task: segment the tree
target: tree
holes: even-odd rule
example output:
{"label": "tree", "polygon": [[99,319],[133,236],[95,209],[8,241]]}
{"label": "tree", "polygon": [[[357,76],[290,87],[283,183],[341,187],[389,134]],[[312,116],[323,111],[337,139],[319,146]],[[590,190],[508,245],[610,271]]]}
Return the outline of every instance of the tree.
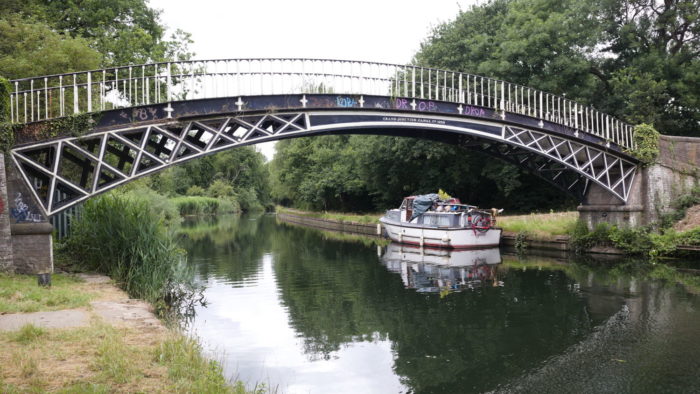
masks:
{"label": "tree", "polygon": [[146,0],[42,0],[38,2],[45,8],[46,21],[59,31],[65,32],[73,37],[83,37],[91,41],[93,47],[104,56],[103,65],[111,65],[118,66],[161,61],[178,58],[176,48],[184,42],[175,39],[184,39],[186,44],[190,36],[179,30],[172,41],[164,39],[165,27],[160,20],[160,12],[148,6]]}
{"label": "tree", "polygon": [[177,29],[169,39],[165,39],[165,27],[160,20],[160,12],[149,7],[146,0],[7,0],[0,5],[0,74],[10,78],[14,78],[92,69],[100,67],[119,66],[171,60],[186,60],[194,56],[188,47],[192,42],[190,34]]}
{"label": "tree", "polygon": [[495,0],[460,13],[455,20],[438,26],[423,44],[414,61],[420,65],[447,68],[494,77],[567,96],[633,123],[651,123],[664,134],[700,135],[700,49],[700,3],[692,0],[586,0],[582,1],[528,0]]}
{"label": "tree", "polygon": [[102,56],[92,48],[86,39],[79,37],[74,38],[65,36],[52,30],[49,26],[40,22],[23,19],[17,14],[0,17],[0,74],[11,79],[31,76],[52,74],[98,68]]}

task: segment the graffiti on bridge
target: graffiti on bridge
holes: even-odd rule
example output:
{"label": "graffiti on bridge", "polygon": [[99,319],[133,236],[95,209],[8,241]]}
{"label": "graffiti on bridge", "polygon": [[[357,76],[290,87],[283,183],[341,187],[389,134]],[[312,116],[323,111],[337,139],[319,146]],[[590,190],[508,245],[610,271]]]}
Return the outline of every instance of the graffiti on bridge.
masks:
{"label": "graffiti on bridge", "polygon": [[336,99],[336,105],[339,107],[354,107],[358,105],[358,101],[354,98],[353,97],[349,97],[337,96]]}
{"label": "graffiti on bridge", "polygon": [[416,100],[410,101],[408,99],[398,98],[395,101],[395,109],[410,110],[415,110],[433,112],[438,111],[438,105],[433,101]]}
{"label": "graffiti on bridge", "polygon": [[30,222],[34,222],[34,223],[42,221],[42,214],[35,214],[31,212],[29,206],[23,200],[22,193],[17,193],[15,200],[14,198],[15,208],[10,209],[12,218],[14,218],[17,223]]}

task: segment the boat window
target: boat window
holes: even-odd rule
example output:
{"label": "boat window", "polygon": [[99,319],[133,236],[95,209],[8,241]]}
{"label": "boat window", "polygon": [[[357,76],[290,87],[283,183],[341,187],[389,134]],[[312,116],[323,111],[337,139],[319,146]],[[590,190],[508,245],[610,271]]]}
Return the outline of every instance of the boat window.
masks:
{"label": "boat window", "polygon": [[435,214],[424,214],[423,224],[434,226],[453,226],[455,225],[454,221],[455,215]]}

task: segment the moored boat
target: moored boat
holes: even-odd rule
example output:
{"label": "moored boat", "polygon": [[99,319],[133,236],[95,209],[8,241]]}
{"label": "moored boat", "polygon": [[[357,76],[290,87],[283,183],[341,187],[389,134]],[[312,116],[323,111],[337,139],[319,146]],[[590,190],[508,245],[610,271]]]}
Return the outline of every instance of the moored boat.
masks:
{"label": "moored boat", "polygon": [[422,195],[405,197],[399,208],[388,210],[380,221],[390,239],[399,243],[427,247],[460,249],[493,247],[499,245],[502,230],[496,227],[496,214],[503,210],[484,210],[472,205],[463,204],[456,198],[441,199],[437,194]]}

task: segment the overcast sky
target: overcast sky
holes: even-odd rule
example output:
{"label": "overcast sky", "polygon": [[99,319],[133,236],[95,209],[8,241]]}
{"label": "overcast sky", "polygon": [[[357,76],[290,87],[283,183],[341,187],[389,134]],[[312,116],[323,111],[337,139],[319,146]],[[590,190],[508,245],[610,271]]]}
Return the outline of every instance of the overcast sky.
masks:
{"label": "overcast sky", "polygon": [[[461,8],[465,10],[477,0],[406,0],[402,1],[366,0],[340,1],[336,0],[164,0],[149,0],[152,7],[162,10],[161,21],[171,29],[180,28],[192,34],[195,59],[204,59],[264,57],[268,58],[295,57],[358,60],[403,64],[408,63],[435,26],[455,18]],[[273,153],[272,143],[258,145],[260,149],[269,159]]]}

